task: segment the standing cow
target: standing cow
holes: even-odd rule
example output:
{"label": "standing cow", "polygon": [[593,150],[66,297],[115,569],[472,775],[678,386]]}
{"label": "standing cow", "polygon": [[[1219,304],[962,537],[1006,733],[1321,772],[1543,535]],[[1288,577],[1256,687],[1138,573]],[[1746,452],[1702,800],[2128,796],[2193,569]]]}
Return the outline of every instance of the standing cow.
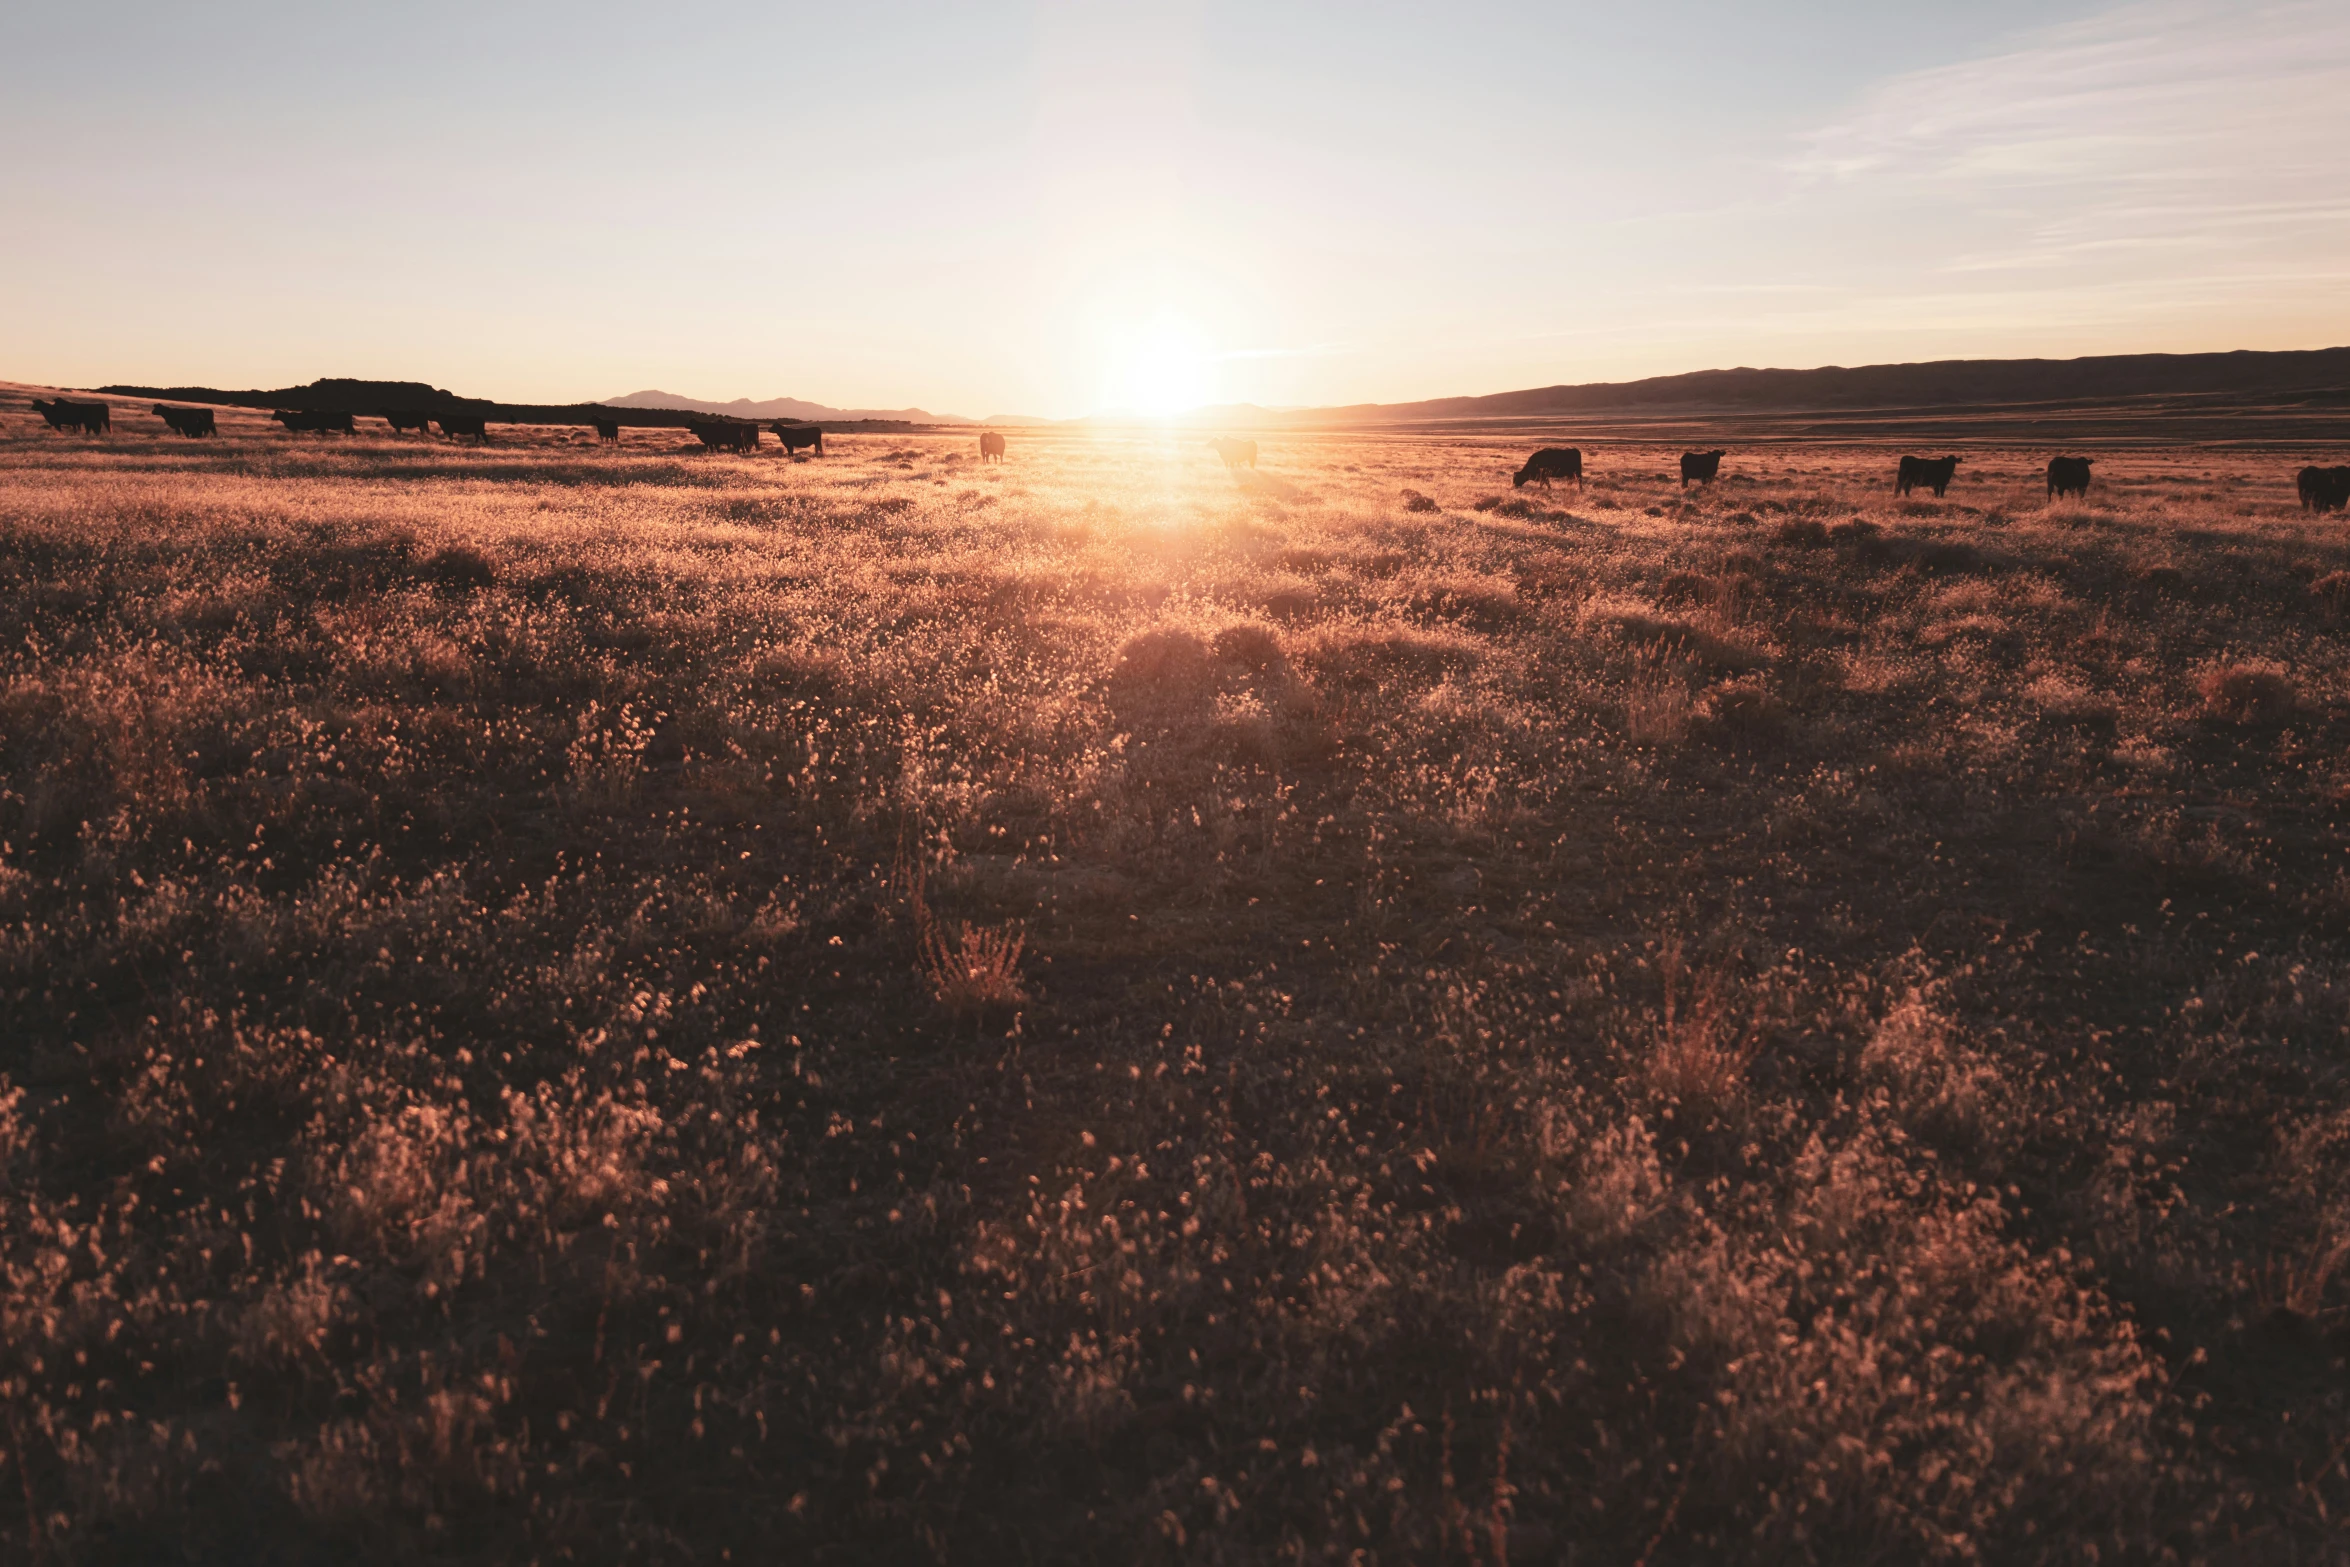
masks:
{"label": "standing cow", "polygon": [[2047,496],[2052,500],[2071,494],[2085,499],[2090,482],[2093,459],[2059,456],[2050,459],[2046,471]]}
{"label": "standing cow", "polygon": [[724,450],[744,452],[756,449],[760,426],[742,421],[727,420],[689,420],[688,427],[707,450]]}
{"label": "standing cow", "polygon": [[1004,436],[996,432],[982,432],[979,439],[980,454],[983,461],[1001,462],[1005,456],[1006,444]]}
{"label": "standing cow", "polygon": [[1681,486],[1685,489],[1692,483],[1711,484],[1718,478],[1721,461],[1726,454],[1724,450],[1717,449],[1706,453],[1683,453],[1680,459]]}
{"label": "standing cow", "polygon": [[1253,439],[1239,438],[1213,438],[1208,443],[1218,454],[1229,470],[1245,465],[1254,471],[1257,458],[1257,445]]}
{"label": "standing cow", "polygon": [[215,415],[211,408],[185,408],[156,404],[150,412],[161,419],[176,433],[184,437],[209,437],[216,433]]}
{"label": "standing cow", "polygon": [[60,399],[55,401],[35,400],[31,406],[41,414],[50,429],[77,429],[86,434],[94,435],[110,431],[110,406],[104,403],[80,403]]}
{"label": "standing cow", "polygon": [[486,444],[486,417],[478,415],[470,416],[442,416],[438,421],[441,433],[446,438],[470,438],[478,444]]}
{"label": "standing cow", "polygon": [[405,434],[412,431],[422,434],[429,434],[431,421],[430,416],[422,413],[391,411],[385,411],[380,416],[395,434]]}
{"label": "standing cow", "polygon": [[2304,509],[2318,513],[2340,510],[2350,507],[2350,466],[2338,467],[2309,466],[2302,469],[2297,477],[2300,504]]}
{"label": "standing cow", "polygon": [[815,456],[824,456],[821,428],[817,426],[795,425],[775,420],[769,426],[788,455],[795,455],[803,447],[812,448]]}
{"label": "standing cow", "polygon": [[1943,498],[1961,458],[1949,455],[1935,460],[1903,455],[1900,460],[1896,484],[1897,494],[1904,497],[1909,495],[1914,487],[1930,487],[1937,499]]}
{"label": "standing cow", "polygon": [[1539,482],[1547,491],[1553,479],[1572,479],[1580,490],[1583,486],[1582,454],[1578,448],[1545,448],[1535,451],[1512,477],[1513,488],[1522,487],[1529,482]]}
{"label": "standing cow", "polygon": [[593,422],[598,440],[601,444],[618,445],[620,438],[620,426],[617,420],[597,420]]}

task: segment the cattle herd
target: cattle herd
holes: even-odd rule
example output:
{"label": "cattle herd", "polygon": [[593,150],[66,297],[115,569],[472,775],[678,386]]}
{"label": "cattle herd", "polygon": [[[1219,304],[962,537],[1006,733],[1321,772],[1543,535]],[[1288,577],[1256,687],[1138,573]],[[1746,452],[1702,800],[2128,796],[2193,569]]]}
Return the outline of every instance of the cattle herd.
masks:
{"label": "cattle herd", "polygon": [[[2301,469],[2297,483],[2302,507],[2315,513],[2350,509],[2350,467],[2309,467]],[[1538,482],[1547,490],[1554,479],[1571,479],[1581,488],[1584,476],[1583,453],[1577,448],[1543,448],[1535,451],[1512,477],[1515,488]],[[1916,488],[1930,488],[1937,498],[1944,498],[1962,458],[1955,456],[1928,458],[1906,455],[1899,458],[1895,480],[1896,494],[1906,497]],[[2093,459],[2058,455],[2048,460],[2045,472],[2047,498],[2086,497]],[[1717,480],[1726,451],[1687,452],[1680,456],[1680,480],[1684,489],[1692,483],[1709,484]]]}
{"label": "cattle herd", "polygon": [[[2350,466],[2311,466],[2300,469],[2296,483],[2302,508],[2320,513],[2350,509]],[[488,423],[482,415],[443,415],[384,410],[379,416],[395,434],[430,434],[436,418],[442,437],[484,442]],[[1537,482],[1547,490],[1555,479],[1584,483],[1584,455],[1580,449],[1548,447],[1534,451],[1511,478],[1514,488]],[[108,403],[34,399],[31,405],[51,429],[98,435],[111,431],[111,410]],[[1895,479],[1895,493],[1906,498],[1916,488],[1930,488],[1937,498],[1944,497],[1962,460],[1956,456],[1929,457],[1900,456]],[[687,429],[710,451],[750,452],[760,446],[761,426],[749,420],[689,419]],[[2087,496],[2093,459],[2057,455],[2046,463],[2047,497]],[[289,433],[358,433],[352,413],[315,410],[275,410],[272,415]],[[213,409],[155,404],[150,412],[181,437],[205,437],[218,433]],[[766,425],[788,455],[810,448],[818,458],[824,455],[821,427],[776,421]],[[1684,452],[1678,460],[1681,486],[1716,482],[1726,451]],[[1219,437],[1207,442],[1229,468],[1256,467],[1257,445],[1252,439]],[[990,431],[979,435],[981,460],[1002,462],[1006,449],[1004,435]],[[621,426],[618,420],[595,420],[592,424],[599,442],[617,445]]]}

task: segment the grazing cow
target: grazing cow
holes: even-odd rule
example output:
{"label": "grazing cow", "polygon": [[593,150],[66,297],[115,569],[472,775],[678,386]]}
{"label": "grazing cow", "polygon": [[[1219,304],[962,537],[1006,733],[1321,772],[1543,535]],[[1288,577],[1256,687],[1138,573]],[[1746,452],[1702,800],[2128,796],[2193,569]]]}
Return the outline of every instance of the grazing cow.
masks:
{"label": "grazing cow", "polygon": [[980,454],[983,461],[1002,461],[1006,451],[1006,443],[1003,435],[995,432],[983,432],[979,439]]}
{"label": "grazing cow", "polygon": [[618,445],[620,438],[620,426],[617,420],[597,420],[593,422],[600,443]]}
{"label": "grazing cow", "polygon": [[318,410],[275,410],[271,415],[290,433],[356,433],[353,415],[348,412],[334,412]]}
{"label": "grazing cow", "polygon": [[811,447],[816,457],[824,456],[821,427],[788,424],[782,421],[774,421],[769,426],[788,455],[795,455],[803,447]]}
{"label": "grazing cow", "polygon": [[1683,453],[1680,459],[1681,484],[1685,490],[1691,482],[1710,484],[1717,479],[1722,458],[1726,455],[1725,451],[1718,449],[1707,453]]}
{"label": "grazing cow", "polygon": [[110,431],[110,405],[103,403],[79,403],[60,399],[53,402],[35,400],[32,405],[42,416],[50,429],[77,429],[90,436]]}
{"label": "grazing cow", "polygon": [[2350,466],[2331,468],[2311,466],[2301,470],[2298,476],[2300,502],[2304,509],[2319,513],[2350,508]]}
{"label": "grazing cow", "polygon": [[1896,486],[1897,494],[1904,497],[1909,495],[1914,487],[1931,487],[1937,499],[1944,496],[1961,458],[1954,456],[1930,459],[1903,455],[1900,459]]}
{"label": "grazing cow", "polygon": [[689,428],[707,449],[743,452],[755,449],[758,443],[759,425],[733,420],[703,421],[689,421]]}
{"label": "grazing cow", "polygon": [[1574,479],[1579,489],[1583,487],[1582,454],[1578,448],[1546,448],[1535,451],[1513,477],[1513,487],[1522,487],[1529,482],[1539,482],[1547,491],[1553,479]]}
{"label": "grazing cow", "polygon": [[152,407],[152,413],[164,420],[173,431],[185,437],[206,437],[217,433],[213,409],[173,407],[159,404]]}
{"label": "grazing cow", "polygon": [[1229,470],[1245,465],[1254,471],[1256,466],[1257,448],[1254,439],[1236,438],[1213,438],[1208,443],[1218,454]]}
{"label": "grazing cow", "polygon": [[478,415],[468,416],[441,416],[438,421],[441,434],[448,438],[470,438],[478,444],[486,443],[486,417]]}
{"label": "grazing cow", "polygon": [[421,413],[386,411],[379,415],[395,433],[403,434],[413,431],[422,434],[429,434],[431,421],[430,416]]}
{"label": "grazing cow", "polygon": [[2051,499],[2060,498],[2069,494],[2085,498],[2090,482],[2093,459],[2058,456],[2050,459],[2046,471],[2047,496]]}

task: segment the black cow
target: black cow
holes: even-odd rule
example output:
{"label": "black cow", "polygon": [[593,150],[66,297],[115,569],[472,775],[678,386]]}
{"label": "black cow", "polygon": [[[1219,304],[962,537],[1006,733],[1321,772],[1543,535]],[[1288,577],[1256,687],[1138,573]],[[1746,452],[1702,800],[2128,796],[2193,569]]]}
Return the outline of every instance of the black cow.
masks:
{"label": "black cow", "polygon": [[1914,487],[1931,487],[1937,499],[1943,497],[1961,459],[1955,456],[1929,459],[1904,455],[1900,458],[1896,486],[1897,494],[1904,497],[1909,495]]}
{"label": "black cow", "polygon": [[983,432],[979,439],[980,454],[983,461],[1002,461],[1006,451],[1006,443],[1003,435],[996,432]]}
{"label": "black cow", "polygon": [[480,415],[464,416],[444,416],[438,419],[441,434],[448,438],[470,438],[478,444],[486,443],[486,418]]}
{"label": "black cow", "polygon": [[618,445],[620,438],[620,426],[617,420],[594,420],[593,422],[600,443]]}
{"label": "black cow", "polygon": [[1726,454],[1723,450],[1718,449],[1707,453],[1683,453],[1680,459],[1681,484],[1684,489],[1693,482],[1709,484],[1717,480],[1721,461]]}
{"label": "black cow", "polygon": [[689,428],[707,449],[743,452],[755,449],[758,443],[759,425],[735,420],[702,421],[689,421]]}
{"label": "black cow", "polygon": [[2047,494],[2051,500],[2070,494],[2085,498],[2091,479],[2092,459],[2059,456],[2049,459],[2046,471]]}
{"label": "black cow", "polygon": [[103,403],[80,403],[60,399],[53,402],[36,400],[31,404],[52,429],[77,429],[86,434],[94,435],[110,431],[110,405]]}
{"label": "black cow", "polygon": [[215,414],[210,408],[182,408],[158,404],[153,406],[151,412],[162,419],[175,432],[185,437],[206,437],[216,434]]}
{"label": "black cow", "polygon": [[1254,439],[1238,438],[1214,438],[1207,443],[1216,451],[1229,470],[1245,465],[1254,471],[1257,457],[1257,447]]}
{"label": "black cow", "polygon": [[2350,467],[2324,467],[2310,466],[2301,470],[2298,476],[2300,503],[2304,509],[2319,513],[2350,508]]}
{"label": "black cow", "polygon": [[289,433],[356,433],[353,415],[348,412],[335,412],[319,410],[275,410],[272,415]]}
{"label": "black cow", "polygon": [[1553,479],[1574,479],[1579,489],[1583,487],[1582,453],[1577,448],[1545,448],[1535,451],[1513,477],[1513,487],[1522,487],[1529,482],[1539,482],[1547,491]]}
{"label": "black cow", "polygon": [[[812,448],[816,457],[824,456],[821,427],[789,424],[779,420],[772,422],[769,426],[788,455],[795,455],[802,447]],[[754,426],[753,437],[755,441],[756,431]]]}
{"label": "black cow", "polygon": [[386,411],[379,415],[395,433],[405,434],[412,431],[424,434],[430,434],[431,417],[422,413]]}

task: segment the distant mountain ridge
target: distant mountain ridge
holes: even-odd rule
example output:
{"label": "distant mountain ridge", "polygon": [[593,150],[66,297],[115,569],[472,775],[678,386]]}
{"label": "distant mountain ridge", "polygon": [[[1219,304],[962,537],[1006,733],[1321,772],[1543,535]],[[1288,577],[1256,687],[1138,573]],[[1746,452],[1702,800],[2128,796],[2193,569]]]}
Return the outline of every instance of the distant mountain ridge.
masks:
{"label": "distant mountain ridge", "polygon": [[1576,384],[1393,404],[1369,404],[1277,411],[1244,406],[1201,412],[1197,417],[1243,418],[1287,426],[1370,425],[1456,420],[1509,419],[1652,409],[1820,410],[1941,408],[1976,405],[2099,402],[2150,396],[2288,395],[2350,388],[2350,346],[2314,350],[2114,355],[2070,359],[1954,360],[1855,367],[1707,370],[1624,382]]}

